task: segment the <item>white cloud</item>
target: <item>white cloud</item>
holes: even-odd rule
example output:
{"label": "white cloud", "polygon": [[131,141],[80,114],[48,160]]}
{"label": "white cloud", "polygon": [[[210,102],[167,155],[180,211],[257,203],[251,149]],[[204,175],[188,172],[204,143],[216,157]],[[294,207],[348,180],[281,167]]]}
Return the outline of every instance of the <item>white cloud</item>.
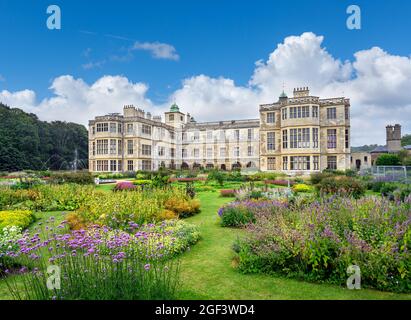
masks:
{"label": "white cloud", "polygon": [[174,46],[165,43],[155,42],[149,43],[151,42],[135,42],[132,48],[132,50],[140,50],[149,51],[154,58],[158,59],[162,59],[175,60],[175,61],[179,60],[179,55],[178,55]]}
{"label": "white cloud", "polygon": [[106,60],[103,60],[99,61],[94,61],[96,62],[91,61],[82,65],[82,68],[86,70],[88,70],[96,68],[101,68],[106,62]]}
{"label": "white cloud", "polygon": [[[58,119],[86,123],[95,116],[115,112],[121,112],[124,104],[133,104],[154,113],[164,112],[175,99],[184,112],[189,112],[199,121],[209,121],[223,119],[257,118],[259,104],[277,101],[284,82],[289,96],[294,87],[309,86],[313,95],[324,97],[345,96],[351,98],[353,145],[380,143],[385,143],[385,124],[402,123],[404,133],[411,133],[411,57],[392,55],[377,47],[354,53],[352,61],[342,61],[329,53],[323,46],[323,37],[310,33],[305,33],[300,36],[287,37],[269,56],[266,61],[258,61],[249,82],[246,86],[237,86],[233,80],[224,77],[214,78],[204,75],[198,75],[183,80],[181,88],[171,94],[166,104],[154,104],[147,98],[148,86],[141,82],[134,83],[123,76],[105,76],[90,84],[70,76],[62,76],[55,79],[51,87],[52,97],[37,103],[35,93],[29,90],[14,92],[4,91],[0,92],[0,101],[38,114],[41,119],[48,120]],[[156,54],[166,56],[167,49]],[[173,56],[176,51],[167,51]]]}

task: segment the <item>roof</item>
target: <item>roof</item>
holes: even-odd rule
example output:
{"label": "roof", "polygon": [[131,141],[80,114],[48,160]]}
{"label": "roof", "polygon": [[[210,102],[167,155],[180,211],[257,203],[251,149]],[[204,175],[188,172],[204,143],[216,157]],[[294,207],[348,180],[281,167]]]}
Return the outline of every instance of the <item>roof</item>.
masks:
{"label": "roof", "polygon": [[375,149],[370,152],[371,153],[388,153],[388,149],[387,146],[377,146]]}
{"label": "roof", "polygon": [[170,112],[178,112],[180,111],[178,106],[175,102],[170,108]]}

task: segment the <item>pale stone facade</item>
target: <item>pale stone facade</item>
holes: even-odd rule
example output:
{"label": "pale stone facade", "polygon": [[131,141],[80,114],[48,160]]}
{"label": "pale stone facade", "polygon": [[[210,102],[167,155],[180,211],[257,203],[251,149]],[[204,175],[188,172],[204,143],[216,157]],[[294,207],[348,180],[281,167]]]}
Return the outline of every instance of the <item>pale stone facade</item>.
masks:
{"label": "pale stone facade", "polygon": [[165,121],[132,106],[125,106],[123,114],[112,114],[97,117],[89,122],[89,133],[90,151],[89,156],[90,172],[118,172],[144,170],[156,170],[162,166],[169,168],[217,168],[225,170],[236,168],[248,168],[265,171],[306,172],[319,171],[327,168],[344,170],[350,167],[350,138],[349,100],[344,98],[320,99],[309,95],[308,88],[294,90],[294,98],[287,98],[284,93],[276,103],[260,106],[260,119],[223,121],[198,123],[188,114],[183,114],[175,103],[165,115]]}

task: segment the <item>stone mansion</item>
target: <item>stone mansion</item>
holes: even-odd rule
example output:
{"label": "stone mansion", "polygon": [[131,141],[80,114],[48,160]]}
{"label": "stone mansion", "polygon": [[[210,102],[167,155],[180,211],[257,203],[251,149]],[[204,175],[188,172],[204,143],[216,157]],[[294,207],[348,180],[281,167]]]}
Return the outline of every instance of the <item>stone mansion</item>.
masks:
{"label": "stone mansion", "polygon": [[242,169],[247,168],[264,171],[281,171],[289,173],[305,173],[327,169],[344,170],[350,168],[350,100],[345,98],[329,98],[323,99],[310,95],[309,88],[295,88],[291,99],[283,92],[276,103],[259,105],[260,119],[202,122],[196,122],[190,114],[184,114],[176,104],[172,105],[169,111],[164,113],[165,119],[151,114],[133,106],[124,106],[123,115],[115,113],[97,117],[89,122],[89,166],[91,172],[119,172],[143,170],[156,170],[161,167],[186,169],[205,168],[218,168],[223,170]]}

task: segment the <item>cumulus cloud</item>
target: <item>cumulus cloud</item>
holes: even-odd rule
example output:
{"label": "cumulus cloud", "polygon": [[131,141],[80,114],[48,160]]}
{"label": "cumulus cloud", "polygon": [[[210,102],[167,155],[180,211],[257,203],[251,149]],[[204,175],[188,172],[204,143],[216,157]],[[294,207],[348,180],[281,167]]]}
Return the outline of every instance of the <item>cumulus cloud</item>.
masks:
{"label": "cumulus cloud", "polygon": [[153,57],[157,59],[162,59],[175,60],[175,61],[179,60],[179,56],[176,51],[176,49],[172,45],[164,43],[156,42],[135,42],[132,48],[132,50],[141,50],[150,52]]}
{"label": "cumulus cloud", "polygon": [[[122,76],[105,76],[90,84],[68,75],[55,78],[50,89],[54,95],[37,103],[35,92],[28,90],[18,92],[0,91],[0,101],[34,112],[43,120],[52,120],[59,119],[80,122],[84,124],[95,116],[113,112],[120,112],[124,104],[134,104],[155,114],[166,110],[173,101],[177,102],[184,112],[189,112],[199,121],[207,121],[227,119],[258,118],[258,104],[275,102],[284,84],[290,96],[294,87],[309,86],[312,94],[322,97],[345,96],[351,98],[353,145],[377,143],[385,143],[385,124],[402,123],[404,134],[411,131],[411,57],[392,55],[378,47],[367,49],[354,53],[352,61],[342,61],[331,54],[323,46],[323,37],[308,32],[298,36],[289,36],[273,50],[265,61],[258,61],[247,85],[238,87],[232,79],[222,77],[213,78],[203,74],[184,79],[180,88],[170,95],[167,104],[155,104],[147,98],[148,85],[140,82],[135,83]],[[143,50],[148,50],[158,57],[178,57],[173,47],[152,46],[147,43],[137,45]]]}

